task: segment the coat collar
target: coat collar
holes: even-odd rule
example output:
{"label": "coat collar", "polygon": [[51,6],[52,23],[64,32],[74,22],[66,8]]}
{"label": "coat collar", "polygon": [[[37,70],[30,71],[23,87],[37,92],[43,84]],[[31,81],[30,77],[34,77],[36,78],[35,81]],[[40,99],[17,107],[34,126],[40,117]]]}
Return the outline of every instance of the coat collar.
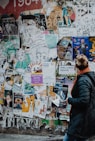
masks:
{"label": "coat collar", "polygon": [[91,71],[89,67],[85,68],[87,69],[82,70],[81,69],[77,75],[80,75]]}

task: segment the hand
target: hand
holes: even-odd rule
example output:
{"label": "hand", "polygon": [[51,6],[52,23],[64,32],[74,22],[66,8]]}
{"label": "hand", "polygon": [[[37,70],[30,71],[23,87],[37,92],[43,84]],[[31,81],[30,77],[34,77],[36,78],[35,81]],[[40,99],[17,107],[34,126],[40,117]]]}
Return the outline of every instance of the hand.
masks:
{"label": "hand", "polygon": [[67,105],[68,103],[68,98],[67,98],[59,103],[62,105]]}
{"label": "hand", "polygon": [[68,104],[68,96],[66,99],[66,103]]}
{"label": "hand", "polygon": [[67,106],[68,102],[68,98],[66,98],[63,102],[63,104],[66,104]]}

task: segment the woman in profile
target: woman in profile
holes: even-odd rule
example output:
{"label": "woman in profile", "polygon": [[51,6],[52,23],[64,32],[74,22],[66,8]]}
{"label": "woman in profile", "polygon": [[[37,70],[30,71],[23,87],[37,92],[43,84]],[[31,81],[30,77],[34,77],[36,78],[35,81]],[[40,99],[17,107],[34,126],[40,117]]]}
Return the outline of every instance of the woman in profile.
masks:
{"label": "woman in profile", "polygon": [[[92,78],[95,83],[95,76],[94,72],[91,71],[89,67],[88,60],[86,56],[82,54],[81,54],[77,56],[75,62],[75,67],[77,74],[77,76],[72,89],[71,93],[72,97],[70,97],[66,100],[66,104],[67,103],[71,104],[70,118],[70,122],[69,123],[67,132],[64,137],[63,141],[87,141],[87,138],[89,138],[89,128],[85,122],[86,112],[90,106],[91,104],[90,99],[91,91],[93,87]],[[85,135],[85,131],[87,131],[86,133]],[[90,78],[88,76],[89,74]],[[90,123],[92,122],[91,120]],[[95,115],[94,116],[95,118]]]}

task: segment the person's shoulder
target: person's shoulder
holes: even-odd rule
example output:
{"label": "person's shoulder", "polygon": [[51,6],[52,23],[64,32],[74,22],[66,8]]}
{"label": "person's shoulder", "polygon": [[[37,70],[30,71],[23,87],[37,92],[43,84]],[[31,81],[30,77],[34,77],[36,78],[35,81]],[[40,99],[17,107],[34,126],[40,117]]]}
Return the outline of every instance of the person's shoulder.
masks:
{"label": "person's shoulder", "polygon": [[84,82],[88,84],[89,83],[90,85],[93,80],[95,83],[95,72],[91,71],[86,73],[85,73],[78,76],[79,83],[80,82]]}
{"label": "person's shoulder", "polygon": [[91,72],[86,72],[82,74],[78,75],[78,78],[84,77],[82,78],[87,77],[89,76],[87,75],[93,76],[91,77],[95,77],[95,72],[93,71],[89,71]]}
{"label": "person's shoulder", "polygon": [[81,82],[86,81],[89,79],[87,73],[82,74],[78,75],[78,78],[77,76],[78,81],[83,81]]}

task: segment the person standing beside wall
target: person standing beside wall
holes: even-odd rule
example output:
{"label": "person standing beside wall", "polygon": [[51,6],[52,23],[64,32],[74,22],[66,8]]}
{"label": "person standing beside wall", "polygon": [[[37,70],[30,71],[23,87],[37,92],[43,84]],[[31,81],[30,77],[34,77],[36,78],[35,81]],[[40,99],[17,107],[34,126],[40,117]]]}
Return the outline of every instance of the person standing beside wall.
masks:
{"label": "person standing beside wall", "polygon": [[[67,132],[64,137],[63,140],[64,141],[87,141],[87,140],[89,137],[89,128],[85,122],[86,112],[90,106],[91,104],[91,99],[90,101],[91,95],[91,93],[93,88],[93,84],[91,80],[92,78],[95,83],[95,76],[94,72],[91,71],[89,67],[88,60],[86,56],[82,54],[81,54],[77,56],[75,60],[75,68],[77,72],[77,76],[72,89],[71,93],[72,97],[70,97],[66,100],[66,104],[67,103],[71,104],[70,118],[70,122],[69,123]],[[93,125],[92,121],[91,120],[89,124],[91,124]],[[87,76],[90,75],[91,79]],[[85,135],[85,130],[87,131]],[[95,103],[94,101],[93,103]],[[89,122],[88,120],[87,122]],[[95,118],[95,115],[94,116]]]}

